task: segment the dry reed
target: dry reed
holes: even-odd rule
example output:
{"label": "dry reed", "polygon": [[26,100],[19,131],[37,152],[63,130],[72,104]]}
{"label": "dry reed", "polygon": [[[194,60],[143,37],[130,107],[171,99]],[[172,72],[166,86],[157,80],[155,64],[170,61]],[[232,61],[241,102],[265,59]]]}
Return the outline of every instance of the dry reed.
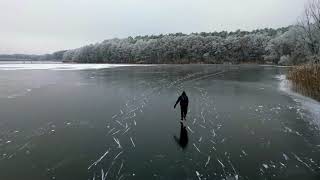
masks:
{"label": "dry reed", "polygon": [[319,101],[320,101],[320,64],[308,64],[310,65],[305,65],[293,67],[292,68],[288,73],[288,79],[291,80],[294,90],[305,95],[313,98]]}

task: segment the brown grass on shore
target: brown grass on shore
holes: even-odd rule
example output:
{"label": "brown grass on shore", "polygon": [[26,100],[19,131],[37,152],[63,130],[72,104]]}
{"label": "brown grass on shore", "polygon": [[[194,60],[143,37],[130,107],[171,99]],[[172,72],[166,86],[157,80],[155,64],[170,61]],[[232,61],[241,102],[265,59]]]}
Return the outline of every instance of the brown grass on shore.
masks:
{"label": "brown grass on shore", "polygon": [[319,101],[320,101],[320,64],[309,64],[311,65],[307,65],[292,67],[288,74],[288,79],[291,80],[294,90],[303,94],[307,96],[309,96]]}

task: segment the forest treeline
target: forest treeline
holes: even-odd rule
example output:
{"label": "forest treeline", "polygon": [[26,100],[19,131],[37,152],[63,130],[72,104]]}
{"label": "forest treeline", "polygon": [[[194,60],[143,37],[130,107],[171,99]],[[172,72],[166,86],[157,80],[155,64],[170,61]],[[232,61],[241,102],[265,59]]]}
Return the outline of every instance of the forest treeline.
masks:
{"label": "forest treeline", "polygon": [[[187,34],[179,33],[163,35],[138,36],[119,39],[118,38],[106,40],[100,43],[88,45],[75,49],[63,51],[59,51],[51,54],[39,55],[0,55],[0,59],[6,59],[47,60],[55,60],[67,62],[88,63],[144,63],[148,64],[175,63],[230,63],[234,64],[243,63],[267,63],[287,65],[294,64],[299,64],[312,61],[317,61],[319,56],[319,39],[313,38],[306,33],[303,27],[296,25],[287,27],[275,29],[263,29],[251,31],[220,32],[198,33]],[[316,37],[320,34],[314,26],[314,31],[312,35]]]}
{"label": "forest treeline", "polygon": [[[305,31],[303,27],[297,25],[288,27],[276,29],[262,29],[249,32],[245,31],[226,32],[196,33],[188,34],[178,33],[172,34],[130,37],[122,39],[114,39],[106,40],[100,43],[88,45],[83,47],[64,52],[63,57],[63,61],[67,62],[90,63],[144,63],[148,64],[175,63],[230,63],[234,64],[243,63],[267,63],[287,65],[292,64],[299,64],[312,61],[318,61],[319,49],[319,40],[313,39]],[[318,36],[320,31],[314,27],[312,36]]]}
{"label": "forest treeline", "polygon": [[[70,50],[64,53],[63,60],[68,61],[86,63],[221,63],[228,62],[232,63],[251,62],[258,62],[263,63],[266,58],[268,49],[267,48],[272,39],[279,37],[289,31],[289,27],[285,28],[256,30],[251,32],[244,31],[228,32],[225,31],[221,32],[204,33],[206,32],[189,34],[177,33],[173,34],[130,37],[121,39],[114,39],[106,40],[100,43],[88,45],[77,49]],[[276,58],[269,60],[276,63]]]}

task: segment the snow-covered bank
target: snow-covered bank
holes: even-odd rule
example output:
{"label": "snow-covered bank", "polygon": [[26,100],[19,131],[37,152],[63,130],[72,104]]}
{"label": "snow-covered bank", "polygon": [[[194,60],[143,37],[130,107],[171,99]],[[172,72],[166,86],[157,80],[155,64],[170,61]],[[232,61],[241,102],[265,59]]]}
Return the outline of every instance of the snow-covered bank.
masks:
{"label": "snow-covered bank", "polygon": [[79,70],[94,69],[98,69],[113,68],[118,67],[137,66],[150,66],[150,65],[130,64],[76,64],[60,63],[52,64],[54,63],[50,63],[42,64],[44,63],[26,64],[17,63],[13,64],[0,64],[0,70]]}
{"label": "snow-covered bank", "polygon": [[301,105],[301,108],[307,112],[311,113],[309,114],[303,113],[300,111],[299,111],[302,117],[312,117],[309,119],[312,119],[314,124],[317,125],[320,129],[320,103],[317,101],[308,97],[302,95],[293,91],[292,92],[291,84],[289,80],[287,80],[286,75],[279,75],[275,77],[280,81],[279,86],[280,90],[284,92],[294,99],[294,101]]}

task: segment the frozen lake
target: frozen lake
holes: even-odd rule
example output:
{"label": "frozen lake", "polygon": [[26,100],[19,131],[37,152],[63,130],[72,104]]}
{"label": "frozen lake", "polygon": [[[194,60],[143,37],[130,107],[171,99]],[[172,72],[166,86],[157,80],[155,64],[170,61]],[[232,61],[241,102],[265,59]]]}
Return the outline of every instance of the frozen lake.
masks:
{"label": "frozen lake", "polygon": [[[221,65],[158,65],[152,66],[76,64],[0,64],[0,179],[7,180],[27,179],[56,180],[145,179],[251,179],[255,180],[264,179],[320,179],[320,104],[290,91],[283,75],[288,69],[281,67],[246,65],[239,66]],[[189,111],[187,116],[186,131],[180,127],[180,108],[173,109],[174,103],[183,89],[189,97]]]}

